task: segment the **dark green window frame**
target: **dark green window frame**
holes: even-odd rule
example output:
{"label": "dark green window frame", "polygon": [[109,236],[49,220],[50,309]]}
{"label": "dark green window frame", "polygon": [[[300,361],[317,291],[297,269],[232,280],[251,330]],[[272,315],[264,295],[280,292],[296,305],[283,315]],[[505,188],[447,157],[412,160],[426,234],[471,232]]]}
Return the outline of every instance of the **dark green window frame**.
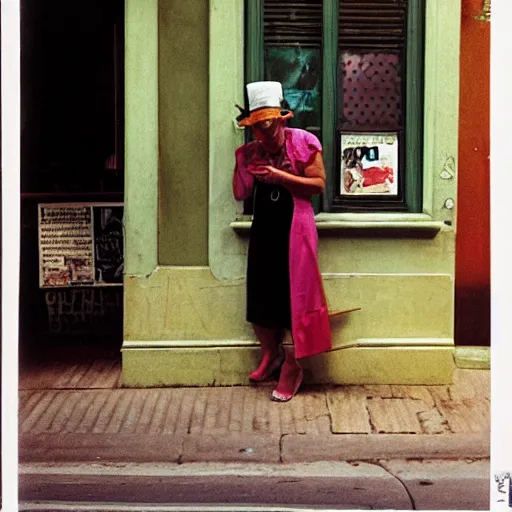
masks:
{"label": "dark green window frame", "polygon": [[[322,47],[322,107],[321,140],[327,177],[326,188],[321,201],[314,198],[315,211],[336,212],[401,212],[418,213],[422,211],[423,140],[425,24],[425,0],[408,0],[406,24],[407,28],[406,49],[404,67],[405,85],[404,96],[404,130],[401,147],[402,154],[400,159],[403,168],[400,179],[399,195],[393,198],[380,195],[348,198],[335,193],[339,184],[340,174],[337,170],[339,146],[336,135],[337,109],[338,32],[340,0],[323,0]],[[265,79],[264,12],[264,0],[245,0],[245,83]]]}

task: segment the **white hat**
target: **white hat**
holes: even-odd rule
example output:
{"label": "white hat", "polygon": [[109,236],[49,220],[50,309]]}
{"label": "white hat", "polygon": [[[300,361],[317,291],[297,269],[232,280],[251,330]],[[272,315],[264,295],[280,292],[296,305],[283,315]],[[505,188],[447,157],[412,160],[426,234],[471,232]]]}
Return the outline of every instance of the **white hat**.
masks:
{"label": "white hat", "polygon": [[282,110],[281,103],[283,99],[283,92],[281,83],[273,81],[261,81],[249,83],[246,86],[249,103],[249,113],[238,106],[243,114],[237,118],[240,126],[248,126],[264,120],[277,118],[288,119],[294,116],[290,110]]}
{"label": "white hat", "polygon": [[278,82],[272,81],[261,81],[247,84],[246,86],[249,103],[249,110],[251,111],[266,107],[280,108],[283,97],[282,85]]}

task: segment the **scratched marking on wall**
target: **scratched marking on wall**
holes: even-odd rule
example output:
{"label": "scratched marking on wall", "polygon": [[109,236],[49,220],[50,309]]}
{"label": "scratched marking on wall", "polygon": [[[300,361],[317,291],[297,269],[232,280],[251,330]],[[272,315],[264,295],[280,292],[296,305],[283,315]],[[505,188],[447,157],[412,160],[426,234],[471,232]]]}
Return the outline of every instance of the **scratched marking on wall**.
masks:
{"label": "scratched marking on wall", "polygon": [[440,177],[444,180],[448,180],[453,178],[455,174],[456,168],[455,158],[452,156],[448,156],[445,162],[442,170],[440,174]]}
{"label": "scratched marking on wall", "polygon": [[123,294],[120,288],[82,288],[78,289],[63,289],[56,291],[46,291],[45,300],[48,316],[49,332],[57,334],[76,334],[90,332],[96,328],[104,330],[106,325],[114,324],[122,318]]}

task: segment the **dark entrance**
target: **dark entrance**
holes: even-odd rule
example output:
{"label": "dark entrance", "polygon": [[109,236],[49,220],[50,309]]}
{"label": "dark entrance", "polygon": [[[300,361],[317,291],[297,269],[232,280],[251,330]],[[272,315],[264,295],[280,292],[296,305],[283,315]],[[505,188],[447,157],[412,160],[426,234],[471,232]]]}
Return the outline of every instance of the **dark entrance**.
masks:
{"label": "dark entrance", "polygon": [[39,274],[38,205],[42,203],[122,203],[124,187],[123,159],[124,45],[124,0],[91,0],[85,3],[66,0],[21,0],[21,218],[20,337],[20,362],[41,358],[50,354],[114,351],[118,353],[122,342],[123,286],[68,286],[41,288]]}

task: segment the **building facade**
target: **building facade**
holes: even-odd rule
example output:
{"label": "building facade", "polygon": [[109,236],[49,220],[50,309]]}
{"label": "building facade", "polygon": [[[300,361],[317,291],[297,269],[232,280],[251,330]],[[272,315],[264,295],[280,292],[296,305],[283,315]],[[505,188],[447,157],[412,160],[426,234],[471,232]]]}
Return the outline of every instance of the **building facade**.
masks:
{"label": "building facade", "polygon": [[[232,0],[191,0],[185,3],[166,0],[125,0],[125,245],[123,379],[125,386],[193,385],[230,385],[247,383],[247,374],[257,362],[260,352],[250,325],[245,322],[245,270],[250,214],[246,205],[235,203],[231,190],[235,148],[244,143],[244,132],[235,125],[236,103],[243,104],[245,81],[266,78],[255,56],[266,50],[263,4]],[[326,163],[332,174],[329,192],[318,207],[319,259],[329,305],[332,310],[362,308],[332,322],[333,350],[304,362],[306,382],[342,384],[443,384],[451,381],[454,364],[454,298],[458,168],[460,0],[409,0],[407,13],[406,46],[414,49],[403,54],[404,122],[391,130],[402,135],[399,160],[407,173],[397,174],[402,192],[392,206],[365,206],[364,201],[352,209],[340,185],[340,135],[332,86],[337,59],[326,56],[351,29],[340,24],[331,31],[325,26],[338,16],[338,2],[324,1],[321,13],[322,61],[322,112],[320,129]],[[256,4],[260,5],[256,14],[249,12]]]}

